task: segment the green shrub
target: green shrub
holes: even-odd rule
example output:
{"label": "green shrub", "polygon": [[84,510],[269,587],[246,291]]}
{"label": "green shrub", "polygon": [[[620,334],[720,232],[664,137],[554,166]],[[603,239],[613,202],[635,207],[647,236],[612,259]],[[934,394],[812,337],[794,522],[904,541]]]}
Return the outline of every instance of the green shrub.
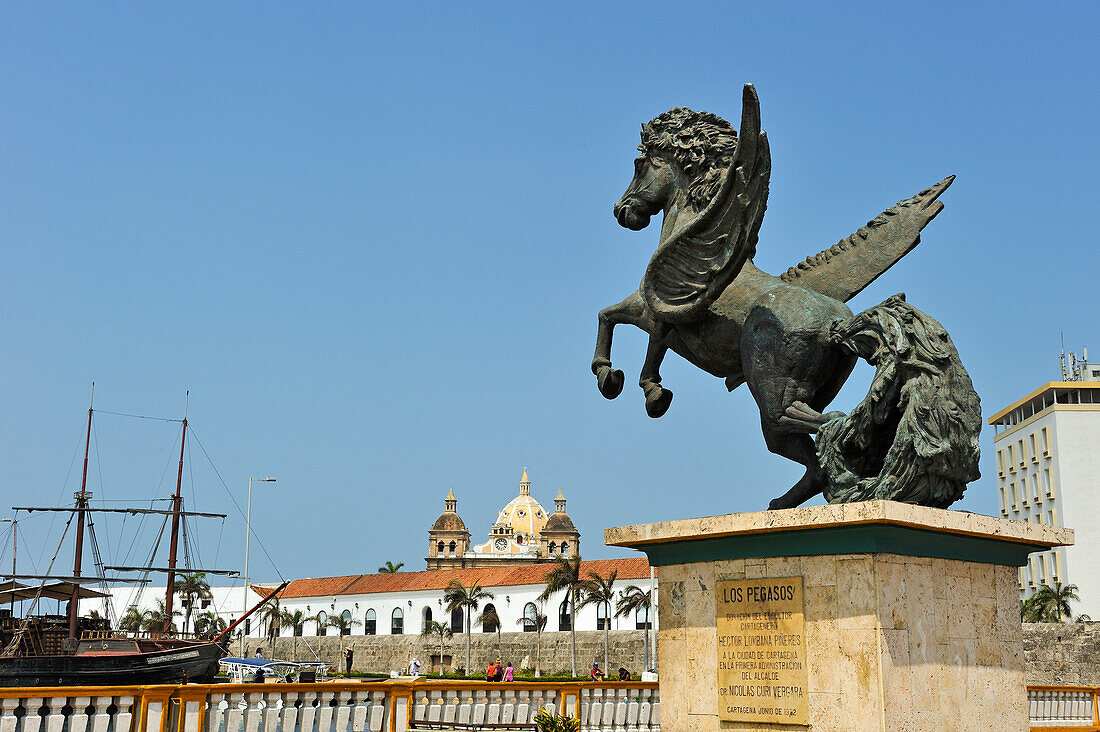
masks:
{"label": "green shrub", "polygon": [[545,710],[543,710],[536,715],[534,721],[538,732],[579,732],[580,724],[578,719],[570,717],[565,717],[550,713]]}

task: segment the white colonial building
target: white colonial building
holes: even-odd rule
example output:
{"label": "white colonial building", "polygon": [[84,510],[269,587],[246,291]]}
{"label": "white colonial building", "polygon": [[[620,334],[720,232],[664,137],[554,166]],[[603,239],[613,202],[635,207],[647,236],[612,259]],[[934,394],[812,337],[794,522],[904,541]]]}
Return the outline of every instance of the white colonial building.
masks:
{"label": "white colonial building", "polygon": [[990,416],[989,423],[994,426],[999,506],[1001,515],[1010,519],[1075,529],[1075,545],[1033,554],[1019,574],[1020,598],[1024,599],[1043,586],[1077,584],[1081,601],[1073,610],[1100,619],[1100,395],[1100,366],[1080,362],[1067,376],[1077,380],[1050,382]]}

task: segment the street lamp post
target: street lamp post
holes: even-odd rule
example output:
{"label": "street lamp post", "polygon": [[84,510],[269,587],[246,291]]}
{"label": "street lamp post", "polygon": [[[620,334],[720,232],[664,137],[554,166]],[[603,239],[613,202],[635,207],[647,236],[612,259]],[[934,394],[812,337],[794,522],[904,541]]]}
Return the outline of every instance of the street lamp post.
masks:
{"label": "street lamp post", "polygon": [[[248,611],[248,599],[249,551],[250,523],[252,486],[254,482],[265,482],[272,483],[276,482],[276,478],[271,476],[263,478],[249,478],[249,486],[246,519],[245,553],[244,564],[244,589],[242,605],[242,615]],[[245,657],[245,632],[242,627],[241,638],[241,656]]]}

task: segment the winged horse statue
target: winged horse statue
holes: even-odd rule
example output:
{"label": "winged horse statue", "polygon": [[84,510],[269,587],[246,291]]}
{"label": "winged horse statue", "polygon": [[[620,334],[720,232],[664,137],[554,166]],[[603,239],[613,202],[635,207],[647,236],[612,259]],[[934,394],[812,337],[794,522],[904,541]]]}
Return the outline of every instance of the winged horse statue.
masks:
{"label": "winged horse statue", "polygon": [[[804,465],[807,472],[787,493],[771,501],[770,508],[794,507],[823,491],[830,501],[882,497],[941,505],[956,500],[977,473],[977,397],[966,374],[950,381],[964,391],[965,413],[949,426],[958,433],[947,451],[954,450],[948,482],[920,479],[920,489],[903,495],[891,494],[888,456],[903,412],[937,396],[928,392],[911,405],[879,400],[877,429],[889,432],[887,440],[877,439],[880,454],[864,458],[861,470],[839,491],[838,478],[853,462],[834,452],[824,461],[835,470],[828,473],[813,437],[832,421],[831,434],[841,432],[843,413],[822,414],[850,374],[859,355],[874,363],[877,351],[866,352],[867,336],[852,328],[853,313],[845,304],[918,244],[921,231],[944,207],[937,199],[953,183],[953,175],[886,210],[845,239],[776,277],[760,270],[753,261],[768,196],[771,164],[767,135],[761,128],[759,99],[753,85],[744,86],[740,134],[721,116],[675,107],[643,125],[633,179],[613,210],[619,224],[634,231],[644,229],[654,215],[664,212],[659,241],[638,289],[619,303],[601,310],[592,368],[601,394],[611,400],[622,392],[625,377],[610,361],[614,326],[629,323],[650,334],[639,381],[648,415],[657,419],[669,409],[673,394],[661,384],[660,365],[670,349],[706,372],[723,379],[730,391],[746,383],[758,406],[765,443],[772,452]],[[896,297],[894,322],[912,321],[912,308]],[[934,457],[915,470],[940,474],[945,459]],[[832,450],[857,450],[863,438],[829,443]],[[909,464],[892,466],[895,472],[915,472],[908,452]],[[947,338],[944,358],[958,358]],[[885,322],[870,316],[859,322]],[[893,368],[887,380],[901,378]],[[940,410],[953,415],[951,403]],[[891,383],[900,394],[903,384]]]}

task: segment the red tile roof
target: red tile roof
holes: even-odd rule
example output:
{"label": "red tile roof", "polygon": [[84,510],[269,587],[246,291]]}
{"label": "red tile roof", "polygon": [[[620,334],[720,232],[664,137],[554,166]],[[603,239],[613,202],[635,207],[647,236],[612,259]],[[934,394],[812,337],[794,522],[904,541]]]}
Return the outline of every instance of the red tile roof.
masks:
{"label": "red tile roof", "polygon": [[[546,575],[554,568],[552,563],[487,568],[432,570],[386,574],[368,574],[294,580],[280,595],[282,599],[396,592],[443,590],[455,579],[467,587],[476,582],[485,587],[536,585],[544,584]],[[650,568],[644,556],[619,559],[582,561],[581,574],[585,577],[592,571],[606,577],[613,571],[618,571],[618,580],[649,578]]]}

